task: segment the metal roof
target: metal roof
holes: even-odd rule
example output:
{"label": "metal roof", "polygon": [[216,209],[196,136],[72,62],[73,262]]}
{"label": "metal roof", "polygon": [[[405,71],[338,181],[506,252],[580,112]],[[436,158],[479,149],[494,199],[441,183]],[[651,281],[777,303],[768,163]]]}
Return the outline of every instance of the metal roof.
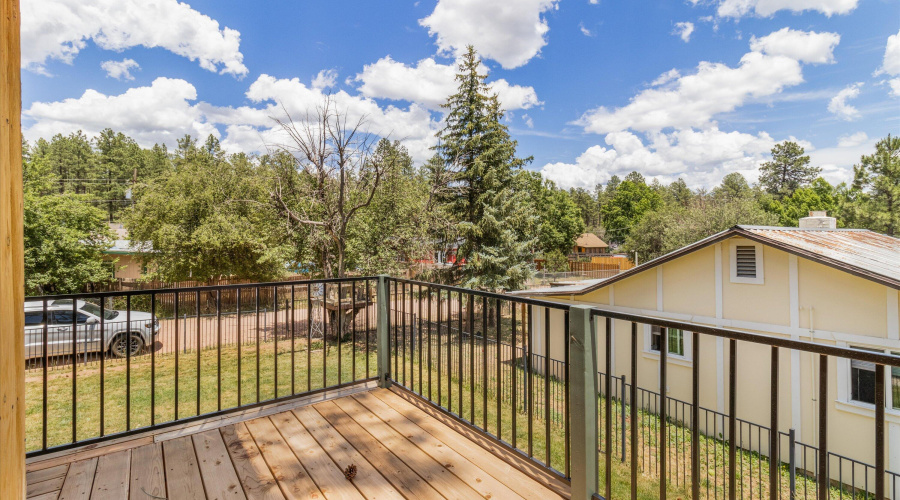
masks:
{"label": "metal roof", "polygon": [[808,229],[756,226],[737,226],[745,231],[759,236],[766,240],[783,244],[795,249],[802,250],[856,269],[885,277],[900,282],[900,239],[867,230],[853,229]]}

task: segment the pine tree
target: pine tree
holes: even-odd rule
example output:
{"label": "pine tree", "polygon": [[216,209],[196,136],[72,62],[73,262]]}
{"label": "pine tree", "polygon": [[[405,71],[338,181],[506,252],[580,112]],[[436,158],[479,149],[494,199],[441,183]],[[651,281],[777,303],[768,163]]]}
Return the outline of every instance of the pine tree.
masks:
{"label": "pine tree", "polygon": [[854,211],[859,221],[868,228],[893,236],[900,235],[900,138],[889,135],[876,144],[876,152],[871,155],[862,156],[859,165],[854,167],[855,177],[853,185],[854,190],[860,191]]}
{"label": "pine tree", "polygon": [[761,164],[759,182],[761,187],[778,198],[789,196],[798,188],[807,186],[818,177],[821,168],[810,166],[810,157],[804,154],[804,148],[795,142],[785,141],[774,146],[771,150],[772,160]]}
{"label": "pine tree", "polygon": [[493,290],[507,290],[519,288],[532,274],[531,253],[534,242],[525,234],[536,222],[526,203],[516,195],[513,181],[515,173],[530,161],[516,157],[516,142],[510,138],[507,128],[501,122],[503,115],[498,99],[484,82],[488,75],[479,72],[480,61],[473,46],[469,46],[460,63],[457,77],[458,89],[443,106],[447,110],[446,125],[438,134],[439,145],[435,148],[444,165],[434,177],[439,183],[435,190],[438,201],[445,204],[448,216],[454,223],[460,245],[457,256],[457,263],[453,270],[464,286]]}

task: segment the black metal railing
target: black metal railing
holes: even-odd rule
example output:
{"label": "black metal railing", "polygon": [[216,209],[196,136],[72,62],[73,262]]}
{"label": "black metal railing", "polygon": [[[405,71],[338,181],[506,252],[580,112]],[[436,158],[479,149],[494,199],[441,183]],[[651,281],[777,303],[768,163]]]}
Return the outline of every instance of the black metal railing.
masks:
{"label": "black metal railing", "polygon": [[31,456],[267,404],[376,379],[376,277],[352,278],[67,295],[26,298],[26,444]]}
{"label": "black metal railing", "polygon": [[[603,358],[598,363],[598,369],[608,372],[612,364],[612,321],[626,322],[630,327],[629,356],[630,384],[622,377],[606,377],[600,372],[598,397],[599,455],[598,494],[608,499],[617,473],[629,475],[632,499],[638,496],[638,474],[649,475],[657,481],[657,496],[684,494],[693,498],[782,498],[879,498],[896,497],[900,484],[898,474],[886,470],[885,437],[885,367],[900,366],[900,357],[881,353],[696,325],[598,309],[592,313]],[[827,389],[834,374],[828,372],[831,357],[863,361],[875,364],[875,419],[871,436],[859,439],[870,439],[875,443],[874,465],[834,453],[828,449],[828,416],[834,402]],[[640,387],[641,383],[664,388],[669,384],[668,328],[681,330],[691,336],[691,393],[694,401],[699,401],[702,358],[700,347],[702,337],[722,338],[727,344],[727,412],[714,411]],[[792,431],[785,432],[779,428],[779,356],[792,350],[808,353],[818,358],[818,445],[798,443]],[[754,365],[755,380],[769,380],[770,419],[767,426],[738,418],[736,403],[741,396],[736,384],[740,365],[738,350],[747,348],[748,344],[768,346],[771,355],[769,371]],[[643,350],[637,334],[644,324],[660,328],[657,356],[658,376],[651,380],[639,380],[638,353]]]}
{"label": "black metal railing", "polygon": [[563,477],[567,477],[569,468],[567,384],[565,374],[565,363],[534,352],[532,329],[535,322],[542,322],[546,336],[544,346],[550,345],[549,310],[541,319],[534,315],[535,305],[558,310],[564,314],[568,307],[564,305],[409,280],[391,279],[388,283],[391,303],[389,324],[392,380],[475,428]]}

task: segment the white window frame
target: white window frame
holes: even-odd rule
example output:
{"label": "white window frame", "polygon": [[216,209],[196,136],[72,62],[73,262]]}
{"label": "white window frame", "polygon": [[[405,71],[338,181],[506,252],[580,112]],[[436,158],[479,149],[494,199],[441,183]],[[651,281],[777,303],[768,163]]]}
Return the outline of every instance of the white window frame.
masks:
{"label": "white window frame", "polygon": [[[730,279],[731,283],[764,285],[764,268],[763,264],[764,260],[763,249],[764,245],[747,239],[732,239],[730,242]],[[756,266],[756,278],[739,277],[737,274],[737,246],[751,246],[755,247]]]}
{"label": "white window frame", "polygon": [[[837,397],[838,407],[852,411],[852,407],[864,410],[866,415],[874,416],[875,405],[868,403],[852,399],[852,374],[851,361],[846,358],[837,358],[839,378],[838,377]],[[900,409],[895,409],[894,404],[899,402],[893,401],[893,392],[891,388],[892,379],[892,375],[890,367],[885,367],[885,410],[887,415],[900,416]],[[880,347],[869,347],[855,343],[851,345],[846,342],[838,342],[838,347],[844,347],[865,348],[888,354],[900,352],[900,350],[896,349]]]}
{"label": "white window frame", "polygon": [[[692,361],[692,349],[693,333],[687,330],[683,330],[684,355],[680,355],[669,352],[667,355],[667,359],[677,362],[679,361],[688,363]],[[643,354],[647,357],[657,359],[660,357],[660,352],[651,349],[652,341],[652,326],[648,324],[644,324],[644,337]]]}

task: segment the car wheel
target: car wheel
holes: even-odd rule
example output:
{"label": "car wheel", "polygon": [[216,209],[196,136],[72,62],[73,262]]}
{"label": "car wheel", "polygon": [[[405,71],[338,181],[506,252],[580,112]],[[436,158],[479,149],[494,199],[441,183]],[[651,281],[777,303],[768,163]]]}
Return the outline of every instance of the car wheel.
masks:
{"label": "car wheel", "polygon": [[129,351],[132,356],[139,354],[142,350],[144,346],[144,342],[142,336],[136,333],[131,333],[129,334],[118,334],[113,340],[110,346],[110,353],[115,357],[120,358],[124,358],[128,357]]}

